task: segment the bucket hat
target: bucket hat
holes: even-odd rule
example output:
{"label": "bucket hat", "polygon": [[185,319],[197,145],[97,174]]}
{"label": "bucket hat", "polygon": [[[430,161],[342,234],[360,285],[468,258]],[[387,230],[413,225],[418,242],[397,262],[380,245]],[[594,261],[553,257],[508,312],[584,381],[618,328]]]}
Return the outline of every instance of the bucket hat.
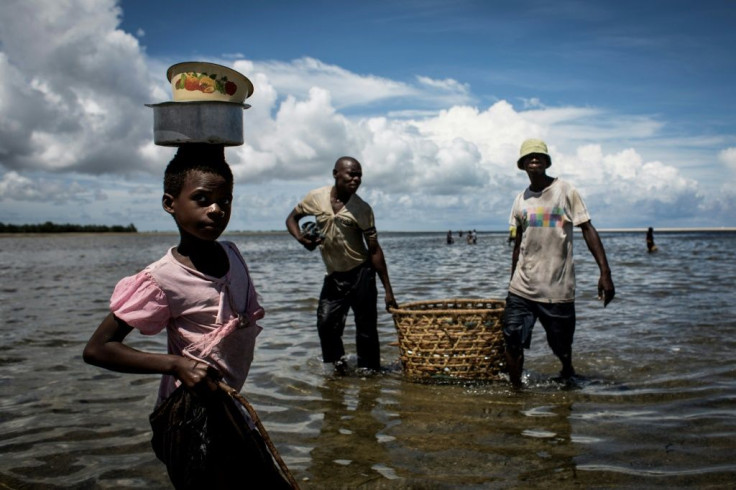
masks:
{"label": "bucket hat", "polygon": [[547,168],[551,165],[551,160],[546,143],[539,139],[535,139],[531,138],[524,141],[521,146],[519,159],[517,161],[517,167],[523,170],[522,160],[528,155],[533,154],[543,154],[547,156],[548,162]]}

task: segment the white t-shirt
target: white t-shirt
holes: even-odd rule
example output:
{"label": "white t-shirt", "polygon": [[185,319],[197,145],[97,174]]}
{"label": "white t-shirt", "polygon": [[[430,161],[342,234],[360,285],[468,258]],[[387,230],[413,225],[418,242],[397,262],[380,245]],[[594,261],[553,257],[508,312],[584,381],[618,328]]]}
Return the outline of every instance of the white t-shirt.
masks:
{"label": "white t-shirt", "polygon": [[509,224],[523,230],[518,262],[509,286],[509,292],[534,301],[554,303],[575,301],[575,279],[573,257],[573,226],[578,226],[590,220],[590,216],[580,195],[572,185],[559,179],[555,179],[552,184],[540,192],[533,192],[528,188],[516,196],[510,217]]}

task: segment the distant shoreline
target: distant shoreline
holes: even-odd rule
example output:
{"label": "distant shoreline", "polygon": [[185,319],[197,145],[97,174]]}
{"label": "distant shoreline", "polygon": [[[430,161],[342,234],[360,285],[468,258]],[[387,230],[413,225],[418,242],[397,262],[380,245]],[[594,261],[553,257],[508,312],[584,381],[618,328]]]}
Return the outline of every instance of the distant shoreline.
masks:
{"label": "distant shoreline", "polygon": [[[654,233],[677,233],[700,232],[736,232],[736,227],[710,227],[694,228],[666,227],[658,228],[654,227]],[[646,233],[649,228],[602,228],[597,230],[600,232],[614,233],[637,232]]]}
{"label": "distant shoreline", "polygon": [[[82,231],[60,232],[0,232],[0,237],[34,237],[54,235],[75,236],[99,234],[114,236],[178,236],[178,231],[168,230],[170,231],[137,231],[133,232],[107,231]],[[736,233],[736,227],[711,227],[695,228],[663,227],[654,229],[655,234],[674,233]],[[229,236],[239,236],[288,235],[288,231],[272,230],[239,230],[226,232],[221,236],[225,239]],[[648,228],[599,228],[597,232],[606,234],[613,233],[646,233]],[[446,234],[447,231],[436,230],[414,231],[406,231],[389,230],[380,232],[384,234],[403,234],[410,235],[417,234]],[[477,230],[478,234],[508,235],[508,230]],[[453,231],[453,235],[457,235],[458,231]]]}
{"label": "distant shoreline", "polygon": [[138,230],[132,223],[127,226],[117,225],[105,225],[89,224],[85,225],[72,223],[56,223],[49,221],[43,223],[27,224],[13,224],[0,222],[0,233],[7,234],[46,234],[69,233],[136,233]]}

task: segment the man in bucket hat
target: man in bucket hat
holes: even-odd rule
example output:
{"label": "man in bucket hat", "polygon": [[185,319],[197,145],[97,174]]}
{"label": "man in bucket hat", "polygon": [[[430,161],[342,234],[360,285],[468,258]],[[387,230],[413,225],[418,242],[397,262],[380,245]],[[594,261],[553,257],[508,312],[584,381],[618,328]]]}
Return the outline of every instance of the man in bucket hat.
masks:
{"label": "man in bucket hat", "polygon": [[517,229],[512,257],[512,271],[503,324],[508,372],[512,385],[520,387],[524,358],[523,350],[529,348],[533,326],[538,318],[546,331],[548,344],[562,363],[561,378],[567,380],[576,374],[572,364],[572,345],[575,328],[575,279],[573,263],[573,226],[578,226],[588,247],[599,266],[598,294],[605,307],[614,297],[615,291],[606,255],[598,233],[593,226],[582,198],[572,185],[560,179],[548,176],[545,170],[551,166],[551,159],[545,142],[538,139],[528,139],[522,143],[517,167],[526,172],[530,180],[530,186],[516,196],[510,216],[510,225]]}

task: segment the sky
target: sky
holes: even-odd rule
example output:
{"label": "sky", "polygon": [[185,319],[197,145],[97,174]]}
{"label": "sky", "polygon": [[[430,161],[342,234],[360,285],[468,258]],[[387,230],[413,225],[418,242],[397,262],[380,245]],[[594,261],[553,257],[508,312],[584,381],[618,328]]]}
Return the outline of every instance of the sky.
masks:
{"label": "sky", "polygon": [[364,176],[359,195],[373,206],[379,231],[506,230],[513,197],[528,185],[527,175],[515,167],[521,141],[533,137],[547,141],[553,161],[548,174],[570,181],[580,190],[597,229],[656,227],[736,227],[736,55],[736,0],[550,1],[432,0],[195,2],[188,0],[3,0],[0,9],[0,222],[18,224],[46,222],[135,226],[141,231],[175,231],[173,220],[161,208],[163,170],[176,150],[153,144],[153,112],[145,105],[172,100],[166,68],[181,61],[210,61],[232,67],[252,80],[255,90],[244,113],[244,145],[225,149],[237,181],[230,230],[283,230],[285,217],[310,189],[332,183],[332,167],[339,156],[350,155],[361,161]]}

